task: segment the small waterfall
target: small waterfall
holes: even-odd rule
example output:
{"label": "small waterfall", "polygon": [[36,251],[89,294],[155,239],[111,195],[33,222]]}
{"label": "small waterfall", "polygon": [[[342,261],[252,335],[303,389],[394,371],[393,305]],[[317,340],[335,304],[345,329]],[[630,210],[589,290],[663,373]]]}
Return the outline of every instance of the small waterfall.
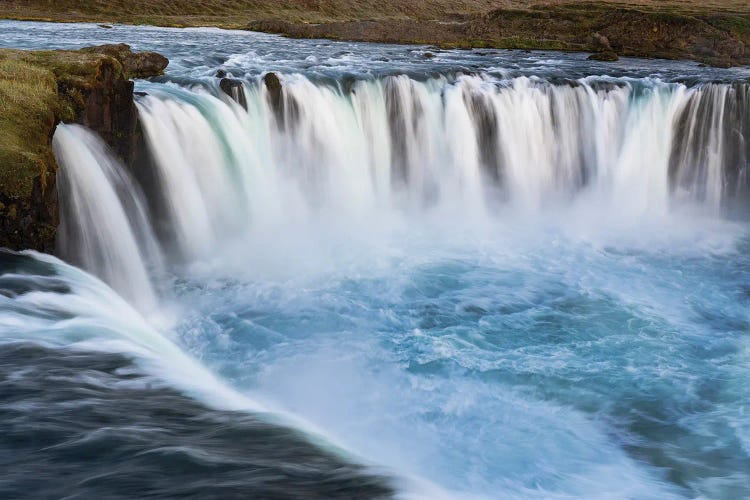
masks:
{"label": "small waterfall", "polygon": [[60,124],[57,129],[52,143],[59,166],[58,184],[61,224],[58,231],[59,252],[64,258],[97,275],[142,310],[148,310],[156,305],[155,294],[150,277],[150,267],[159,270],[161,259],[157,244],[150,227],[140,191],[122,166],[112,155],[103,141],[82,126]]}
{"label": "small waterfall", "polygon": [[703,203],[718,211],[726,197],[736,195],[744,190],[747,185],[747,170],[750,165],[750,84],[709,84],[689,92],[676,121],[675,141],[670,164],[670,171],[676,193],[680,199]]}
{"label": "small waterfall", "polygon": [[[171,257],[170,264],[188,264],[214,259],[220,246],[236,253],[286,232],[302,232],[330,227],[364,227],[392,216],[408,222],[410,215],[434,211],[468,222],[556,211],[573,203],[588,204],[593,212],[634,218],[667,214],[677,205],[687,204],[714,215],[747,194],[750,150],[750,84],[708,84],[695,87],[649,80],[611,80],[591,78],[555,83],[536,78],[497,80],[484,76],[440,77],[419,81],[403,75],[331,84],[312,81],[298,74],[243,83],[241,105],[214,85],[190,89],[153,83],[137,104],[154,170],[140,180],[148,195],[147,204],[129,175],[106,152],[101,143],[79,127],[61,126],[54,143],[62,167],[61,197],[65,200],[60,244],[65,256],[101,277],[131,298],[152,300],[147,269],[160,250]],[[147,221],[155,221],[160,243],[155,244]]]}

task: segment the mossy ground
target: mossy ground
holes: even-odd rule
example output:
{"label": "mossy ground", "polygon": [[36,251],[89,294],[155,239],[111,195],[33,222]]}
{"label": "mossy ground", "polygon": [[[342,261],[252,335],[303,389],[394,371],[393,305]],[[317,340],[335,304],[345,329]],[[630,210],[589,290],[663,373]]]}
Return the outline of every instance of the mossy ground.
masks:
{"label": "mossy ground", "polygon": [[75,93],[96,81],[105,65],[118,71],[119,62],[105,55],[78,51],[28,51],[0,49],[0,192],[3,196],[23,198],[31,192],[33,179],[41,174],[43,181],[55,163],[50,146],[50,137],[56,122],[73,120],[80,98]]}
{"label": "mossy ground", "polygon": [[16,51],[0,51],[0,184],[4,195],[11,197],[21,197],[31,192],[34,177],[44,175],[49,165],[53,162],[49,145],[49,133],[54,124],[59,104],[56,79],[52,71],[24,60]]}

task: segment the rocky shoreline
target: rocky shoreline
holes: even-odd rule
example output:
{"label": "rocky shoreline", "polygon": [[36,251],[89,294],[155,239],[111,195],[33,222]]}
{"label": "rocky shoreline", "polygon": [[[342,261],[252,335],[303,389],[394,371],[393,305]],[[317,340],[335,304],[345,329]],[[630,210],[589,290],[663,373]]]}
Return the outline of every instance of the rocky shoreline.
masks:
{"label": "rocky shoreline", "polygon": [[51,146],[51,140],[58,122],[80,123],[97,132],[127,164],[133,162],[140,132],[134,98],[132,78],[144,78],[161,74],[168,63],[167,59],[156,53],[135,53],[125,44],[85,48],[77,51],[29,51],[0,49],[0,247],[15,249],[33,249],[54,254],[58,212],[56,185],[57,167]]}

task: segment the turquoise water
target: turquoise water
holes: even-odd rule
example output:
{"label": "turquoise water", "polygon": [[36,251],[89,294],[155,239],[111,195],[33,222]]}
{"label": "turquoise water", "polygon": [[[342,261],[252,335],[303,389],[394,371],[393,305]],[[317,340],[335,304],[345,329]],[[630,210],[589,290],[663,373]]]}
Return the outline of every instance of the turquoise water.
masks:
{"label": "turquoise water", "polygon": [[[747,415],[749,272],[745,226],[697,227],[706,221],[692,220],[693,228],[676,230],[643,222],[634,235],[567,232],[552,228],[498,228],[492,237],[423,234],[419,229],[370,248],[330,248],[318,251],[320,260],[342,258],[330,272],[283,272],[246,282],[189,280],[176,286],[178,300],[192,309],[178,327],[181,342],[207,365],[234,384],[303,416],[331,433],[362,456],[391,467],[393,474],[425,479],[451,494],[466,493],[494,496],[565,496],[637,498],[693,497],[736,498],[748,495],[750,427]],[[691,221],[674,219],[674,226]]]}

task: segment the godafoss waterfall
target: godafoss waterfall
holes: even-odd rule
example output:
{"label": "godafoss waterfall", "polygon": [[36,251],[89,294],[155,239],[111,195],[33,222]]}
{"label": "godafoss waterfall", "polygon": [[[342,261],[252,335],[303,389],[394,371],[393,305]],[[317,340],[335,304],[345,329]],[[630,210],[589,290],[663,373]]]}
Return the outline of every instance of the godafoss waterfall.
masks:
{"label": "godafoss waterfall", "polygon": [[256,33],[2,22],[3,46],[73,48],[119,40],[162,53],[172,61],[165,76],[136,83],[140,137],[139,160],[128,168],[96,134],[79,125],[59,125],[52,142],[59,167],[58,258],[34,252],[5,253],[0,260],[0,495],[84,498],[167,496],[287,498],[741,498],[750,496],[750,191],[750,86],[747,69],[711,69],[692,63],[632,60],[609,64],[588,62],[583,55],[510,51],[435,51],[428,48],[285,39]]}

